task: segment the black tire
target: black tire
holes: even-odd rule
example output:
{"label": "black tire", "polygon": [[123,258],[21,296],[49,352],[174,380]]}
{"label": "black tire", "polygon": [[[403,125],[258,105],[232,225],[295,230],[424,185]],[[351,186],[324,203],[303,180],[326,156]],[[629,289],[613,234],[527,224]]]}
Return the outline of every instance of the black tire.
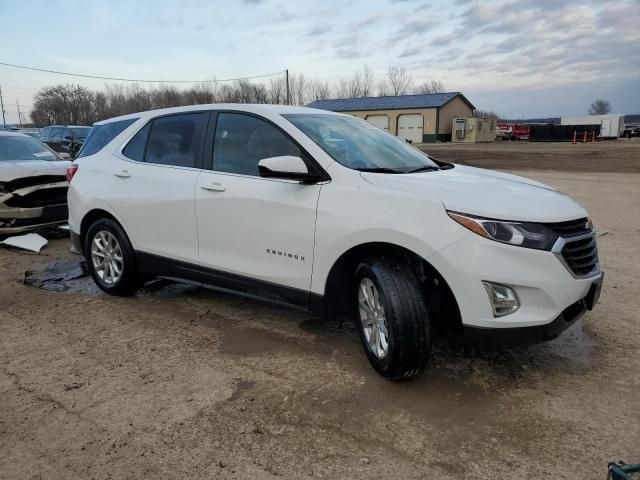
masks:
{"label": "black tire", "polygon": [[[431,355],[430,322],[422,291],[414,274],[408,267],[391,259],[379,258],[371,258],[363,260],[356,269],[354,287],[355,319],[366,354],[373,368],[381,375],[391,380],[403,380],[417,376],[423,371]],[[382,359],[374,353],[368,343],[360,316],[359,293],[361,283],[365,278],[369,279],[376,288],[385,316],[388,335],[388,345],[386,354]]]}
{"label": "black tire", "polygon": [[[87,265],[94,281],[100,289],[112,295],[119,296],[131,296],[139,289],[142,283],[138,269],[135,253],[126,234],[120,225],[110,218],[103,218],[94,222],[88,229],[84,242],[84,252]],[[118,280],[113,283],[107,283],[100,278],[92,259],[92,243],[96,235],[104,231],[108,232],[116,238],[122,252],[123,265],[121,274]]]}

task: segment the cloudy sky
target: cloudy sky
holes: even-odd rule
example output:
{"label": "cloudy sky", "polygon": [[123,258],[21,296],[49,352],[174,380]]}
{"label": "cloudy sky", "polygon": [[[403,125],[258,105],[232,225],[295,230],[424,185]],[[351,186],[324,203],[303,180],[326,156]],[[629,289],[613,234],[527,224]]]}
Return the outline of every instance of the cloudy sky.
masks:
{"label": "cloudy sky", "polygon": [[[478,107],[513,118],[586,114],[589,103],[596,98],[609,99],[616,113],[640,113],[640,0],[591,1],[551,0],[461,1],[447,0],[339,0],[135,1],[0,1],[1,37],[0,62],[85,74],[116,77],[169,80],[243,77],[285,70],[332,83],[367,64],[381,78],[389,65],[402,65],[410,71],[416,83],[432,79],[440,80],[448,91],[462,91]],[[17,121],[16,98],[28,112],[34,91],[43,86],[72,81],[99,90],[106,82],[17,70],[0,66],[0,81],[9,121]]]}

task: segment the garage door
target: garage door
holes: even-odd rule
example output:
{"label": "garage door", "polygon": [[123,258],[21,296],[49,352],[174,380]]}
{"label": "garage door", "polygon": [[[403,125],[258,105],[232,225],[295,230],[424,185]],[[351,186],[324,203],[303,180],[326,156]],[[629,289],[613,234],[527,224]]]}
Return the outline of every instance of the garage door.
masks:
{"label": "garage door", "polygon": [[422,143],[423,127],[423,116],[420,114],[405,114],[398,117],[398,137],[404,140],[410,141],[413,143]]}
{"label": "garage door", "polygon": [[378,127],[388,131],[389,127],[389,117],[386,115],[369,115],[366,117],[366,121]]}

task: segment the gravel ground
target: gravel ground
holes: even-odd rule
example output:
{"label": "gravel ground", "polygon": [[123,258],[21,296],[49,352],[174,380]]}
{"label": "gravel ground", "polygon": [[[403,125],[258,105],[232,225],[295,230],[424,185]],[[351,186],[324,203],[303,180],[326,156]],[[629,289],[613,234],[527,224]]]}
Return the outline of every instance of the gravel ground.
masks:
{"label": "gravel ground", "polygon": [[0,479],[209,478],[492,478],[605,478],[608,460],[640,461],[640,295],[640,187],[640,174],[521,171],[526,175],[550,184],[574,196],[589,209],[600,234],[601,261],[607,276],[600,305],[553,343],[465,360],[459,346],[439,340],[430,370],[416,382],[390,383],[372,372],[351,324],[323,323],[306,313],[201,289],[172,285],[149,289],[132,298],[115,298],[99,293],[88,279],[75,280],[67,292],[50,292],[21,284],[24,271],[74,257],[68,251],[68,239],[54,240],[37,256],[0,249]]}
{"label": "gravel ground", "polygon": [[502,142],[482,144],[458,144],[448,143],[419,145],[420,148],[443,160],[485,168],[493,169],[588,172],[598,173],[611,172],[627,173],[631,172],[640,173],[640,137],[634,137],[630,141],[626,139],[610,140],[594,144],[588,143],[584,144],[536,142]]}

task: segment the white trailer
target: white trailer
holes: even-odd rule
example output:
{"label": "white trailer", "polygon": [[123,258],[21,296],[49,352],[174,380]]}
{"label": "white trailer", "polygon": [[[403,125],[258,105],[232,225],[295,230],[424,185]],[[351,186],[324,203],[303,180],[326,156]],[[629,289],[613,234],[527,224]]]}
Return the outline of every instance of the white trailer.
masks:
{"label": "white trailer", "polygon": [[624,133],[624,115],[618,114],[607,114],[605,115],[594,115],[575,117],[561,117],[561,125],[574,125],[578,126],[583,125],[600,125],[600,138],[618,138]]}

